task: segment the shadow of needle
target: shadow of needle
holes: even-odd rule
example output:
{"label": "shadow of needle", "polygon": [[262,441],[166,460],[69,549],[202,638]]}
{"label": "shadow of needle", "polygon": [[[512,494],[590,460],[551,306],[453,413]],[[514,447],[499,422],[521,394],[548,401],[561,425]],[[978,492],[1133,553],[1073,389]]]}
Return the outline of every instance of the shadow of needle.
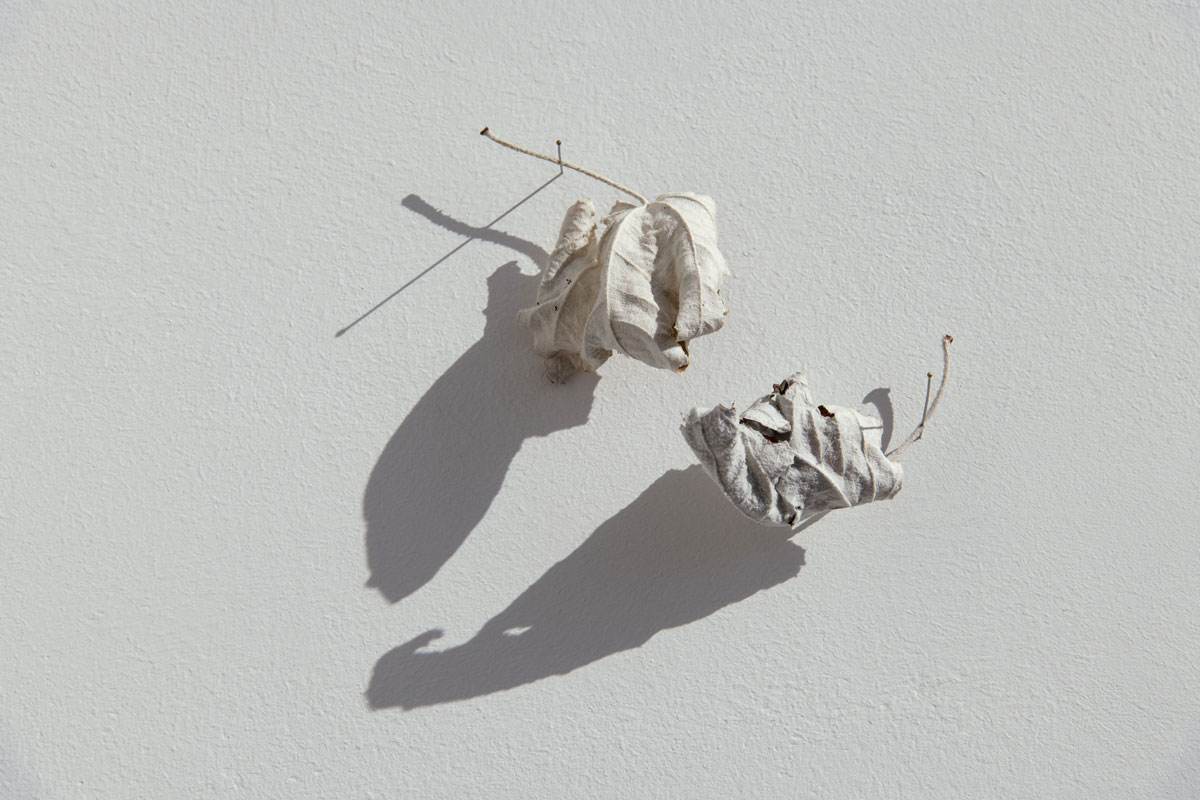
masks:
{"label": "shadow of needle", "polygon": [[563,175],[558,173],[532,191],[494,219],[478,229],[476,233],[471,235],[458,245],[448,252],[361,315],[352,322],[336,332],[335,337],[340,337],[436,267],[448,259],[472,241],[483,238],[479,233],[490,228]]}

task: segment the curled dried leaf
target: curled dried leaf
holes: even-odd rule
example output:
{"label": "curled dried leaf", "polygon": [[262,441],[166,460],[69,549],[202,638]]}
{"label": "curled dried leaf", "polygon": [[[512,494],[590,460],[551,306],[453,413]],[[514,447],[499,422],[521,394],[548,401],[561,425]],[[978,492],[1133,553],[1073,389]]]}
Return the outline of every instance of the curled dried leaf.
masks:
{"label": "curled dried leaf", "polygon": [[705,469],[742,513],[764,524],[797,526],[805,519],[822,512],[894,497],[901,490],[902,466],[885,455],[881,448],[882,424],[879,419],[850,408],[813,404],[803,374],[795,373],[739,416],[736,410],[721,405],[709,410],[691,409],[681,430]]}
{"label": "curled dried leaf", "polygon": [[689,364],[688,341],[721,328],[727,311],[719,289],[729,270],[717,246],[714,202],[704,195],[668,194],[642,206],[619,202],[598,226],[593,220],[594,209],[590,201],[578,201],[567,210],[557,244],[544,269],[535,306],[518,312],[518,321],[532,330],[534,350],[545,358],[548,378],[557,383],[579,368],[595,370],[616,351],[656,367],[682,372]]}

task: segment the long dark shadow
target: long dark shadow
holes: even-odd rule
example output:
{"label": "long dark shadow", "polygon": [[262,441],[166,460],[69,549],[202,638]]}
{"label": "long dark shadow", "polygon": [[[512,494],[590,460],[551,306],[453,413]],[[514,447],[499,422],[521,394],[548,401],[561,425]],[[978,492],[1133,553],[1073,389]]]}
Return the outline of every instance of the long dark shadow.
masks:
{"label": "long dark shadow", "polygon": [[508,209],[482,227],[473,227],[460,222],[439,211],[414,194],[407,195],[402,201],[402,205],[425,216],[433,222],[468,238],[442,256],[346,326],[336,332],[335,337],[340,337],[367,317],[474,240],[485,240],[506,246],[528,255],[540,268],[548,257],[547,253],[535,244],[491,229],[497,223],[560,177],[560,172],[535,189]]}
{"label": "long dark shadow", "polygon": [[[564,385],[551,385],[544,377],[542,360],[533,353],[529,334],[515,322],[516,310],[533,303],[539,276],[522,274],[515,261],[502,265],[487,279],[488,295],[483,336],[449,367],[415,404],[386,445],[371,473],[363,498],[366,555],[370,574],[367,582],[392,603],[401,600],[428,582],[478,525],[500,489],[509,466],[525,440],[584,424],[589,415],[597,379],[594,374],[580,374]],[[410,195],[404,205],[443,227],[490,240],[529,255],[541,266],[547,255],[538,245],[507,234],[471,228]]]}
{"label": "long dark shadow", "polygon": [[699,466],[664,474],[630,505],[603,524],[567,558],[556,564],[465,644],[440,651],[421,650],[442,633],[432,630],[386,653],[376,665],[365,696],[371,708],[413,708],[486,695],[571,671],[617,652],[637,648],[661,631],[693,622],[797,575],[804,562],[804,550],[787,539],[792,531],[763,527],[738,514]]}

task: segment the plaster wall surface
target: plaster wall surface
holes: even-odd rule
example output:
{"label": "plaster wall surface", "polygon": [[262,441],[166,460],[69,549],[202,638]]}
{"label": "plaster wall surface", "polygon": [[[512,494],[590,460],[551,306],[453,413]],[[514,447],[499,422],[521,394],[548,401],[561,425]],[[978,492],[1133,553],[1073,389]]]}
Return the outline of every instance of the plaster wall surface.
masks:
{"label": "plaster wall surface", "polygon": [[[1200,792],[1200,509],[1197,498],[1200,311],[1200,7],[1194,2],[615,3],[141,2],[68,4],[5,0],[0,15],[0,796],[18,798],[249,797],[577,797],[1196,798]],[[649,194],[694,190],[716,198],[731,310],[725,330],[692,343],[693,365],[679,376],[617,358],[564,386],[548,386],[514,313],[532,300],[537,272],[569,202],[588,196],[607,209],[617,191],[482,140],[482,126],[530,147],[553,151]],[[948,393],[925,438],[905,454],[906,486],[895,500],[832,514],[793,538],[741,519],[698,468],[677,429],[686,408],[752,400],[801,367],[821,403],[880,402],[899,442],[917,421],[945,331],[956,335]]]}

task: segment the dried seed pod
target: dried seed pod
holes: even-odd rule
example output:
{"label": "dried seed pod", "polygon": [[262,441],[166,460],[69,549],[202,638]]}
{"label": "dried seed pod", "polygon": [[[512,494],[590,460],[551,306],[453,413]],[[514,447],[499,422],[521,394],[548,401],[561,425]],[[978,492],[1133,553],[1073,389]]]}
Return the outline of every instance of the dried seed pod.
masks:
{"label": "dried seed pod", "polygon": [[688,341],[721,328],[727,311],[719,289],[729,270],[716,245],[715,206],[710,197],[690,194],[668,194],[642,206],[619,202],[598,227],[592,219],[594,210],[590,201],[579,201],[568,209],[557,244],[543,272],[535,306],[519,311],[518,321],[533,331],[535,351],[546,358],[547,375],[553,382],[561,381],[577,368],[593,370],[618,351],[652,366],[682,372],[689,364]]}
{"label": "dried seed pod", "polygon": [[804,376],[798,372],[774,387],[774,391],[758,400],[743,414],[721,405],[709,410],[693,409],[685,416],[682,433],[708,473],[743,514],[765,524],[797,526],[806,519],[831,510],[894,497],[900,491],[903,471],[897,459],[902,451],[919,438],[946,388],[950,335],[943,338],[945,366],[937,395],[911,437],[886,455],[881,448],[882,422],[877,418],[846,407],[813,404]]}

